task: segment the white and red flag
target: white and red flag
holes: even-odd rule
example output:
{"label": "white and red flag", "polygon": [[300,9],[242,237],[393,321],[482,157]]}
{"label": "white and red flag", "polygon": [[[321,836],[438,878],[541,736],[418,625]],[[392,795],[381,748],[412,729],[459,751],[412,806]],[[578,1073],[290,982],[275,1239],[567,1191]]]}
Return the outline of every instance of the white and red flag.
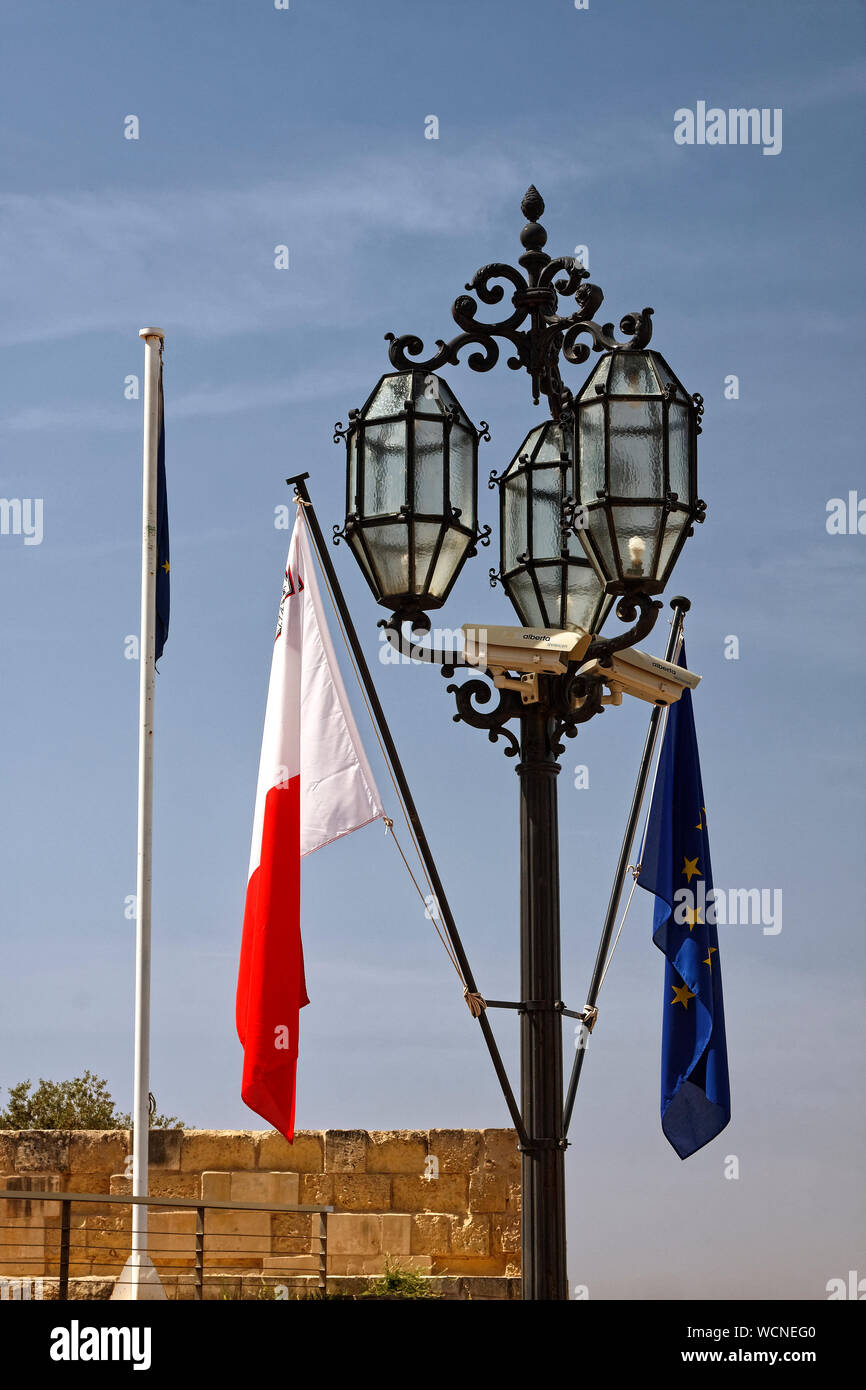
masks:
{"label": "white and red flag", "polygon": [[291,1141],[293,1137],[300,1009],[307,1004],[300,922],[300,865],[303,857],[385,814],[347,698],[329,634],[316,579],[303,505],[299,505],[290,545],[273,654],[257,790],[236,1003],[237,1030],[244,1050],[242,1100]]}

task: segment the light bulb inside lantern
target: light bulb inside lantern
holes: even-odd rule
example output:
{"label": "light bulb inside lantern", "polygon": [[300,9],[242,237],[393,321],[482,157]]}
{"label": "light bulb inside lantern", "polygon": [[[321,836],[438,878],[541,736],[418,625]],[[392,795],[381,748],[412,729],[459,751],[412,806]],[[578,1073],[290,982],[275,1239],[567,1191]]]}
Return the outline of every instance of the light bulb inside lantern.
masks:
{"label": "light bulb inside lantern", "polygon": [[643,575],[643,558],[646,547],[645,541],[639,536],[634,536],[628,540],[628,549],[630,558],[632,563],[628,573],[632,576],[639,576]]}

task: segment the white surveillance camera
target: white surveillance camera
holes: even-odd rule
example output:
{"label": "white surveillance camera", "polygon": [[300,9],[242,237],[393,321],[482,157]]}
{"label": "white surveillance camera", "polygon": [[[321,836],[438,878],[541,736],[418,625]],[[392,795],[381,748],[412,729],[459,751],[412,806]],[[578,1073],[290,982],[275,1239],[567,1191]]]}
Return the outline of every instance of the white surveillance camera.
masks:
{"label": "white surveillance camera", "polygon": [[591,640],[591,635],[582,629],[567,631],[555,629],[491,626],[464,624],[462,628],[465,646],[464,657],[468,664],[500,674],[514,672],[535,675],[543,673],[562,673],[570,663],[580,660]]}
{"label": "white surveillance camera", "polygon": [[623,691],[639,699],[658,705],[668,705],[678,700],[685,689],[694,690],[702,678],[682,667],[634,649],[627,649],[613,654],[608,665],[603,665],[600,659],[592,659],[580,668],[578,674],[600,678],[610,690],[610,696],[603,699],[603,703],[620,704]]}

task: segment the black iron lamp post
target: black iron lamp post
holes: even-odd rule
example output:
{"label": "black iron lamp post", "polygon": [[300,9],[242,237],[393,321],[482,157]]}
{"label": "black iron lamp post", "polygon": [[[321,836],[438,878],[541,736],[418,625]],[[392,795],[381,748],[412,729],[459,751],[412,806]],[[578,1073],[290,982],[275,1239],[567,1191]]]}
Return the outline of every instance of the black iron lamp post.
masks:
{"label": "black iron lamp post", "polygon": [[[383,377],[364,407],[335,432],[347,445],[347,516],[333,538],[348,541],[375,597],[392,615],[382,623],[389,641],[405,651],[404,625],[412,636],[430,630],[429,613],[444,604],[464,563],[490,535],[477,521],[477,445],[489,429],[474,427],[437,371],[472,345],[467,365],[483,373],[499,361],[498,338],[512,343],[508,367],[529,372],[534,402],[546,396],[551,417],[530,432],[506,469],[489,480],[500,492],[500,569],[491,571],[491,583],[502,582],[524,628],[580,633],[580,642],[558,667],[549,665],[522,691],[517,680],[488,670],[448,688],[456,697],[457,717],[484,731],[516,759],[520,784],[521,884],[521,989],[519,1001],[482,1001],[473,986],[466,992],[473,1012],[497,1006],[519,1010],[521,1034],[521,1088],[519,1114],[483,1014],[483,1026],[520,1138],[522,1181],[522,1279],[525,1300],[567,1299],[564,1163],[573,1087],[564,1114],[562,1015],[593,1024],[596,1009],[570,1010],[561,1000],[557,784],[563,741],[604,708],[605,674],[615,654],[651,631],[661,604],[654,596],[663,590],[694,521],[703,521],[705,506],[696,493],[696,444],[703,401],[688,394],[659,354],[649,349],[652,309],[622,317],[618,342],[612,325],[594,322],[604,295],[574,257],[551,258],[544,250],[543,201],[533,186],[523,198],[522,271],[500,262],[479,269],[451,310],[460,332],[426,361],[418,337],[387,335],[393,372]],[[562,379],[559,364],[587,362],[591,349],[602,354],[576,399]],[[506,294],[499,281],[512,287],[512,312],[491,324],[477,321],[478,305],[498,305]],[[448,678],[470,660],[432,651]],[[601,636],[612,605],[628,631]],[[573,295],[577,308],[560,316],[559,298]]]}

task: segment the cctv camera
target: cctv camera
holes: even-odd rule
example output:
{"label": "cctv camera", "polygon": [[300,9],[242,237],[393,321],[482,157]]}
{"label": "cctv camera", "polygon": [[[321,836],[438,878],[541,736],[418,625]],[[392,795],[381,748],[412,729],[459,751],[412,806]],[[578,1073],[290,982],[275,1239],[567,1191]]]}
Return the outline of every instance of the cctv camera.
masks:
{"label": "cctv camera", "polygon": [[608,666],[596,657],[580,667],[578,675],[600,678],[610,689],[610,697],[605,697],[603,703],[620,704],[623,692],[653,704],[668,705],[678,700],[685,689],[694,690],[702,678],[682,667],[634,649],[627,649],[611,655]]}

